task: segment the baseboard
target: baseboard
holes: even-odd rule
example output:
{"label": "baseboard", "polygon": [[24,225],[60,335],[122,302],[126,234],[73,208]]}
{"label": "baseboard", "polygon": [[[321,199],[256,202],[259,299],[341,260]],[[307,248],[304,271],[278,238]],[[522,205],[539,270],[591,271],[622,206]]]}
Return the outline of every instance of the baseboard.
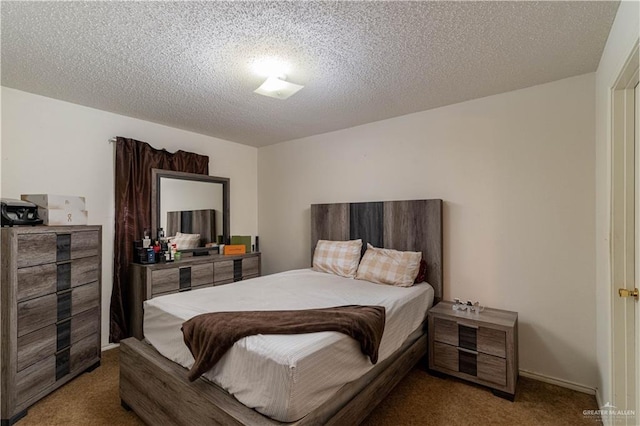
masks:
{"label": "baseboard", "polygon": [[120,346],[119,343],[109,343],[101,348],[101,350],[102,352],[117,348]]}
{"label": "baseboard", "polygon": [[[602,398],[600,394],[600,389],[596,389],[596,391],[595,395],[598,407],[603,407],[604,405],[602,401]],[[604,426],[609,426],[613,424],[609,415],[605,416],[601,416],[601,420]]]}
{"label": "baseboard", "polygon": [[591,395],[596,395],[596,389],[591,387],[569,381],[548,376],[538,373],[528,371],[524,370],[519,370],[519,373],[521,376],[533,379],[547,383],[578,391],[584,393]]}

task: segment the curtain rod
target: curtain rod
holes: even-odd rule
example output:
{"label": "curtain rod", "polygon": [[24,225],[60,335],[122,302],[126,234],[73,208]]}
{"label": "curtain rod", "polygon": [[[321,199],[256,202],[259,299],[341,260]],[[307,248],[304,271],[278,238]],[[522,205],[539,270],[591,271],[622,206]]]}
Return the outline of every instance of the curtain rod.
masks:
{"label": "curtain rod", "polygon": [[113,137],[108,140],[109,143],[113,143],[117,141],[116,137]]}

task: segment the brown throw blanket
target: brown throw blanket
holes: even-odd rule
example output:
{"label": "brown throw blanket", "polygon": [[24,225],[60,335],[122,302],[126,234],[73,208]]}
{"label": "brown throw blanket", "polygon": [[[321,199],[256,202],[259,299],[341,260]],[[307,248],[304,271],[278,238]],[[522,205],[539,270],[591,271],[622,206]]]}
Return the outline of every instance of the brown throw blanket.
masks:
{"label": "brown throw blanket", "polygon": [[194,381],[201,375],[212,368],[235,342],[249,335],[266,334],[300,334],[327,331],[336,331],[347,335],[357,340],[363,353],[368,356],[373,364],[377,363],[379,345],[384,331],[385,321],[385,308],[381,306],[368,306],[350,305],[346,306],[318,309],[281,311],[218,312],[198,315],[183,323],[182,328],[185,343],[193,355],[195,362],[188,374],[189,381]]}

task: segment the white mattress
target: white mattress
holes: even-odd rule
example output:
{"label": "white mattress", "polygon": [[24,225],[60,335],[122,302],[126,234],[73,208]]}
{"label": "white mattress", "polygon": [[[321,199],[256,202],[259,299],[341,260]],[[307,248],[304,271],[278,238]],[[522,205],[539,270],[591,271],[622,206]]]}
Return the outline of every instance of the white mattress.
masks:
{"label": "white mattress", "polygon": [[[425,319],[427,310],[433,303],[434,289],[425,283],[406,288],[377,284],[304,269],[290,271],[226,285],[154,298],[144,303],[144,337],[164,356],[189,369],[195,361],[184,343],[181,328],[183,322],[199,314],[224,311],[310,309],[354,304],[386,306],[386,324],[379,351],[379,362],[390,356]],[[354,339],[337,332],[321,332],[295,335],[257,335],[244,338],[237,342],[205,376],[234,396],[245,405],[278,421],[287,422],[298,420],[327,400],[345,384],[358,378],[374,367]]]}

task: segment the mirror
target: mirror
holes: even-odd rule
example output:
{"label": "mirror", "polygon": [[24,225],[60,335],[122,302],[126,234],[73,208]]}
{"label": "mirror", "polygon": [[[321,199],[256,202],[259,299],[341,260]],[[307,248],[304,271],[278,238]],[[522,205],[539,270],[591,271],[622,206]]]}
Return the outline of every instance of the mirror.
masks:
{"label": "mirror", "polygon": [[158,228],[162,227],[167,237],[173,236],[177,232],[189,234],[200,234],[200,241],[197,247],[204,247],[206,243],[214,243],[218,242],[218,236],[222,236],[222,241],[226,243],[229,239],[230,232],[229,193],[230,180],[226,178],[158,169],[152,169],[152,234],[156,234]]}

